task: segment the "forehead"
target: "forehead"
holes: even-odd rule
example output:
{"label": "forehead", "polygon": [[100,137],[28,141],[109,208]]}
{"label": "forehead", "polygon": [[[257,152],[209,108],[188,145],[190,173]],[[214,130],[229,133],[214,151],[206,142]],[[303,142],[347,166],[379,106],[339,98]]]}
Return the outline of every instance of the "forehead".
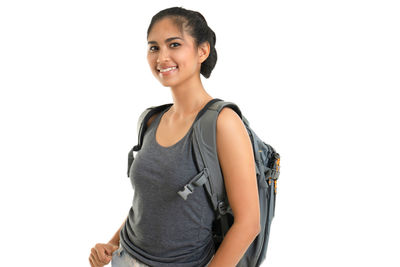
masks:
{"label": "forehead", "polygon": [[157,22],[153,25],[151,30],[149,33],[147,40],[151,42],[152,41],[158,42],[159,41],[163,41],[168,38],[172,36],[174,36],[182,38],[187,37],[183,29],[182,30],[169,18],[163,18]]}

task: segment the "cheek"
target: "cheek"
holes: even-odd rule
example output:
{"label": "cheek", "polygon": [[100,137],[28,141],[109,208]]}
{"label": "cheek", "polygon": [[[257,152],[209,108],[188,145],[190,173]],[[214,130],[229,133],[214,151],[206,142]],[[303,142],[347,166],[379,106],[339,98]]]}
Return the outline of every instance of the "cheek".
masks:
{"label": "cheek", "polygon": [[191,49],[187,49],[184,51],[180,51],[183,52],[175,55],[176,60],[180,62],[181,64],[186,66],[187,67],[194,65],[196,65],[198,58],[196,54],[195,55]]}
{"label": "cheek", "polygon": [[155,69],[157,64],[156,59],[153,57],[155,56],[149,55],[148,54],[147,59],[148,65],[153,72],[154,72]]}
{"label": "cheek", "polygon": [[184,68],[188,68],[186,67],[190,66],[192,59],[190,55],[189,54],[179,53],[175,53],[171,58],[172,62],[173,61],[181,67]]}
{"label": "cheek", "polygon": [[154,59],[153,55],[149,54],[147,56],[147,60],[149,64],[153,64],[154,60]]}

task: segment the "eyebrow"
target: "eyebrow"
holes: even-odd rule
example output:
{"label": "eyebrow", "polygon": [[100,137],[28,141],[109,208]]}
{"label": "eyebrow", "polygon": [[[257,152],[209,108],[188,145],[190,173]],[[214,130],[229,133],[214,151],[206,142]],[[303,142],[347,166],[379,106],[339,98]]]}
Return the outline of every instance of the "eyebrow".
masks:
{"label": "eyebrow", "polygon": [[[165,43],[169,42],[175,39],[178,39],[183,40],[183,38],[177,37],[169,37],[171,38],[167,38],[165,41]],[[148,41],[148,44],[157,44],[157,42],[155,41]]]}

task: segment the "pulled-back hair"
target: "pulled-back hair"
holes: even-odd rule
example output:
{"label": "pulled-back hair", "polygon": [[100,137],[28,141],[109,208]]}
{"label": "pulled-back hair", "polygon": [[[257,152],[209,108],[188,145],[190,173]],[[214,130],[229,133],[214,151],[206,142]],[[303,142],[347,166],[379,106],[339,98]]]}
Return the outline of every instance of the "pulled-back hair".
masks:
{"label": "pulled-back hair", "polygon": [[155,23],[162,19],[166,17],[170,18],[175,25],[180,29],[182,34],[184,30],[194,38],[196,46],[198,46],[203,43],[207,41],[210,45],[210,51],[209,55],[205,61],[201,65],[200,73],[206,78],[210,77],[211,73],[215,66],[217,61],[217,52],[215,48],[216,36],[214,32],[208,25],[205,19],[202,14],[196,11],[188,10],[184,8],[180,7],[172,7],[160,11],[153,16],[147,31],[147,38],[151,30]]}

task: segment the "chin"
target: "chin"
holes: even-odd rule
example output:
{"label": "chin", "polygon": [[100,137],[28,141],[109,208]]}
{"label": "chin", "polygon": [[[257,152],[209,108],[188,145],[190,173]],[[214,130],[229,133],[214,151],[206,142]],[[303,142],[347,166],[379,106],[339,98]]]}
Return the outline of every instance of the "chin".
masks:
{"label": "chin", "polygon": [[171,87],[176,85],[180,83],[179,82],[177,79],[162,79],[158,77],[157,76],[157,80],[164,86],[167,87]]}
{"label": "chin", "polygon": [[175,85],[177,83],[165,81],[159,80],[159,81],[161,84],[162,85],[165,87],[171,87]]}

